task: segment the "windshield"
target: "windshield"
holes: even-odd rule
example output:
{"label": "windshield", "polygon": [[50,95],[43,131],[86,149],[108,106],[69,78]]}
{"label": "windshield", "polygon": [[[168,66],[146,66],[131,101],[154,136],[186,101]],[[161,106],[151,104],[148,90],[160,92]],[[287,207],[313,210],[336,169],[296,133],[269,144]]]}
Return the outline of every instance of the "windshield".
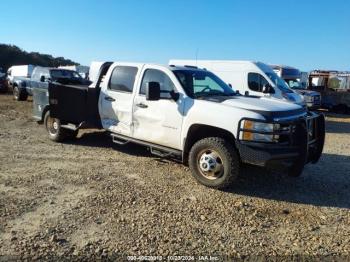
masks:
{"label": "windshield", "polygon": [[256,63],[256,64],[270,79],[282,92],[287,93],[293,93],[293,92],[289,87],[285,81],[281,78],[273,71],[271,67],[263,63],[259,62]]}
{"label": "windshield", "polygon": [[289,87],[293,89],[303,90],[306,89],[304,85],[302,85],[302,83],[297,79],[287,79],[285,80]]}
{"label": "windshield", "polygon": [[72,79],[81,78],[80,76],[77,72],[69,70],[63,70],[59,69],[61,70],[51,70],[50,73],[52,78],[55,79],[63,78]]}
{"label": "windshield", "polygon": [[236,94],[232,89],[218,77],[212,73],[208,71],[192,70],[173,70],[174,73],[182,85],[188,95],[193,98],[197,98],[213,96],[232,96]]}
{"label": "windshield", "polygon": [[279,77],[276,73],[272,71],[273,72],[268,71],[270,72],[264,72],[277,87],[282,91],[286,93],[292,93],[292,91],[284,80]]}

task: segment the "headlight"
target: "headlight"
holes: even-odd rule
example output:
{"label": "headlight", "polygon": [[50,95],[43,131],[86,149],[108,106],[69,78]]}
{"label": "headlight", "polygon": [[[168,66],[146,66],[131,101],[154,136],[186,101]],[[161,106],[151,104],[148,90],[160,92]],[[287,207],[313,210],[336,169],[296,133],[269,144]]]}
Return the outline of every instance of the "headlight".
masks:
{"label": "headlight", "polygon": [[313,102],[314,98],[313,100],[313,96],[307,95],[305,95],[304,98],[306,102]]}
{"label": "headlight", "polygon": [[246,141],[268,142],[277,142],[280,136],[272,133],[280,129],[280,125],[279,124],[275,124],[260,122],[249,120],[243,120],[241,123],[241,128],[242,132],[240,134],[240,139]]}

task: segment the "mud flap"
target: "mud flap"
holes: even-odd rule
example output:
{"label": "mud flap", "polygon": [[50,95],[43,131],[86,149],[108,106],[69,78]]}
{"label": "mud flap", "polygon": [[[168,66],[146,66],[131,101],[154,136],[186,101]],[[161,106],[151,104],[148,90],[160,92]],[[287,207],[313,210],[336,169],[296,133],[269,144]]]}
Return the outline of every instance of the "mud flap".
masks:
{"label": "mud flap", "polygon": [[296,128],[297,139],[299,144],[299,155],[295,162],[293,166],[303,166],[307,163],[308,157],[308,138],[307,125],[306,121],[301,122],[303,123],[297,125]]}
{"label": "mud flap", "polygon": [[323,114],[320,114],[316,119],[316,127],[315,129],[317,133],[317,141],[315,146],[315,150],[311,151],[309,157],[309,161],[314,164],[315,163],[317,163],[320,158],[322,154],[325,141],[325,118]]}

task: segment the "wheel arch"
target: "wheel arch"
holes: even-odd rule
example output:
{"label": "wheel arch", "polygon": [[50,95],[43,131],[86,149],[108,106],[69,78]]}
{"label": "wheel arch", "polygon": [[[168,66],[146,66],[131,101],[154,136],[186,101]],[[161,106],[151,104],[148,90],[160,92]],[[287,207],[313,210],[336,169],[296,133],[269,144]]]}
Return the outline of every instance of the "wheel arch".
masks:
{"label": "wheel arch", "polygon": [[50,109],[49,105],[46,105],[42,111],[41,118],[40,122],[43,123],[45,116],[45,115]]}
{"label": "wheel arch", "polygon": [[188,164],[188,158],[189,152],[193,145],[198,141],[204,138],[209,137],[218,137],[223,138],[229,141],[232,141],[233,146],[236,148],[235,142],[236,140],[234,134],[227,130],[218,127],[202,124],[192,124],[188,130],[186,138],[185,138],[183,151],[182,158],[184,164]]}

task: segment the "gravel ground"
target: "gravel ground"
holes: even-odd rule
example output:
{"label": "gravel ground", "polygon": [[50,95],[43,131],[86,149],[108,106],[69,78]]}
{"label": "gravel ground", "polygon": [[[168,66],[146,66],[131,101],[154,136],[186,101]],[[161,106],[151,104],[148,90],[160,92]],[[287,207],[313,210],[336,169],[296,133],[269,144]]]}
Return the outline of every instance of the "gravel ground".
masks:
{"label": "gravel ground", "polygon": [[244,167],[242,176],[234,187],[227,191],[212,190],[196,183],[187,168],[178,163],[153,156],[143,147],[132,145],[122,146],[114,145],[104,132],[96,130],[80,131],[77,140],[62,144],[49,141],[44,128],[31,119],[32,102],[15,102],[10,95],[0,95],[0,256],[0,261],[10,258],[21,259],[94,259],[99,258],[126,259],[126,255],[190,256],[211,255],[220,260],[226,255],[239,258],[302,256],[345,256],[350,254],[350,116],[328,115],[326,144],[323,156],[318,164],[307,166],[302,177],[293,178],[251,167]]}

